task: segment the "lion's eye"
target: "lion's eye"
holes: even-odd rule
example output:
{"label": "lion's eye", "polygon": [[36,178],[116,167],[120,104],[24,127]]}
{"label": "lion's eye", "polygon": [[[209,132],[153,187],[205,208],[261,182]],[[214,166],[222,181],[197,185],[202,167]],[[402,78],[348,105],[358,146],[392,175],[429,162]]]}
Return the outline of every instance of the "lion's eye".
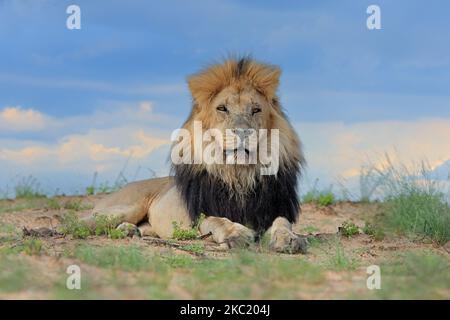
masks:
{"label": "lion's eye", "polygon": [[256,107],[252,109],[252,113],[253,115],[257,113],[261,112],[261,108],[257,107]]}
{"label": "lion's eye", "polygon": [[219,105],[216,109],[219,111],[223,112],[227,112],[228,110],[226,106],[224,105]]}

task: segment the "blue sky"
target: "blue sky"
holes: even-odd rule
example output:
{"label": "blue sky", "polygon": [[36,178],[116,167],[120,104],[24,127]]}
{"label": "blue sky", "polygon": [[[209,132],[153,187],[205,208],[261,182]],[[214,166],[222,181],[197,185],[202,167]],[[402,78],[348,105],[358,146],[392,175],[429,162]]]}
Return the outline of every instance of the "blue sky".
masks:
{"label": "blue sky", "polygon": [[[280,94],[283,106],[304,141],[310,160],[310,175],[320,177],[327,185],[337,176],[356,170],[357,163],[346,166],[342,148],[335,147],[337,143],[348,143],[348,156],[393,150],[400,152],[399,159],[428,157],[436,168],[450,159],[450,147],[442,142],[450,120],[450,3],[446,1],[249,1],[226,0],[182,1],[114,1],[0,0],[0,127],[1,189],[20,175],[32,174],[45,181],[48,189],[55,189],[58,183],[64,183],[63,189],[74,191],[95,171],[103,172],[105,179],[111,180],[131,151],[133,165],[139,167],[158,167],[170,131],[180,126],[190,109],[190,98],[185,83],[186,76],[230,53],[250,54],[257,59],[279,65],[283,70]],[[368,30],[366,9],[372,3],[381,7],[382,30]],[[68,30],[66,9],[71,3],[81,6],[81,30]],[[139,138],[135,145],[144,148],[141,153],[127,149],[127,137],[135,138],[137,129],[158,142]],[[78,144],[71,150],[63,149],[64,143],[76,139],[91,153],[85,157],[76,155]],[[43,170],[38,161],[47,163],[56,157],[59,165]],[[106,147],[105,156],[93,155],[92,145]],[[117,138],[118,130],[122,130],[122,140]],[[386,133],[386,139],[378,140],[373,135],[381,137]],[[320,162],[324,156],[329,162]],[[16,116],[23,120],[10,120]],[[413,146],[411,140],[421,146]]]}

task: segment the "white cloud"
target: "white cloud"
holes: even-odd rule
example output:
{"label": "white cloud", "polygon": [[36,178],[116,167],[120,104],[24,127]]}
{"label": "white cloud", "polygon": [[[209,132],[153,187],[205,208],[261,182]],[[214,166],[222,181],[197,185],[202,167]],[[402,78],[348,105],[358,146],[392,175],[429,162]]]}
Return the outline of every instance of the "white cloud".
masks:
{"label": "white cloud", "polygon": [[337,122],[300,123],[295,126],[304,143],[310,178],[323,177],[329,182],[338,177],[350,178],[358,176],[361,166],[369,161],[376,162],[382,160],[387,152],[394,163],[402,163],[407,165],[418,161],[427,160],[433,169],[450,159],[450,140],[446,137],[450,137],[450,120],[444,119],[424,119],[416,121],[393,121],[363,122],[348,124]]}
{"label": "white cloud", "polygon": [[6,107],[0,111],[0,132],[4,132],[9,131],[13,132],[26,131],[37,131],[42,130],[49,126],[52,122],[51,118],[35,110],[31,109],[23,109],[19,106],[15,107]]}
{"label": "white cloud", "polygon": [[[158,153],[160,148],[168,145],[173,125],[179,121],[175,118],[154,112],[154,104],[150,101],[142,101],[136,104],[116,105],[109,111],[97,111],[90,115],[60,118],[52,118],[32,109],[6,108],[0,111],[2,125],[7,123],[9,126],[2,126],[0,132],[6,133],[7,138],[18,132],[33,130],[34,139],[0,138],[0,190],[17,175],[33,175],[47,181],[48,190],[59,188],[71,193],[74,189],[68,183],[88,184],[87,178],[98,172],[100,181],[112,180],[125,166],[130,179],[150,177],[154,171],[158,174],[168,173],[162,164],[165,159]],[[44,135],[46,139],[39,139],[39,134]],[[67,185],[62,177],[66,177]],[[135,173],[140,170],[140,174]]]}

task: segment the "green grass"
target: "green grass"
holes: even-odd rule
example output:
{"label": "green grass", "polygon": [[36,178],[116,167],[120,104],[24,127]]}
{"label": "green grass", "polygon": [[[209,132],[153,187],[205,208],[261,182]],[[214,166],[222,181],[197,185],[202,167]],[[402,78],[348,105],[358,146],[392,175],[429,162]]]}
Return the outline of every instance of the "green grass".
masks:
{"label": "green grass", "polygon": [[88,225],[84,222],[79,219],[77,215],[73,212],[68,212],[62,216],[62,220],[58,230],[65,235],[70,235],[78,239],[84,239],[91,235],[92,231]]}
{"label": "green grass", "polygon": [[19,246],[18,248],[23,252],[28,255],[39,255],[42,253],[43,249],[43,244],[42,240],[35,238],[30,237],[32,238],[25,238]]}
{"label": "green grass", "polygon": [[[133,244],[116,246],[110,245],[95,246],[83,243],[67,248],[61,259],[62,265],[76,264],[80,266],[82,271],[82,290],[68,290],[64,287],[67,276],[64,268],[44,280],[39,272],[35,270],[34,261],[41,260],[37,265],[43,266],[42,256],[27,257],[15,254],[6,254],[0,250],[0,294],[30,292],[39,296],[60,299],[145,298],[152,299],[174,299],[181,298],[204,299],[295,299],[319,296],[329,288],[326,270],[338,271],[345,279],[352,279],[353,272],[362,265],[359,261],[352,257],[352,253],[344,249],[341,242],[337,240],[323,245],[331,246],[322,258],[309,261],[307,256],[284,256],[240,250],[233,250],[229,256],[217,258],[209,257],[196,257],[186,254],[177,254],[174,250],[149,251],[147,247]],[[356,283],[342,283],[343,286],[352,286],[332,292],[329,298],[340,298],[347,297],[359,299],[364,298],[403,299],[448,299],[450,292],[450,262],[448,258],[428,251],[402,252],[398,256],[380,262],[382,282],[382,290],[364,290],[352,295],[353,289],[365,287],[365,277],[357,278]]]}
{"label": "green grass", "polygon": [[39,198],[26,198],[18,199],[13,201],[9,200],[0,200],[0,214],[3,213],[9,213],[27,210],[34,209],[40,209],[46,206],[44,204],[45,201],[46,203],[46,199],[42,197],[37,197]]}
{"label": "green grass", "polygon": [[173,233],[173,239],[178,240],[189,240],[196,239],[198,236],[198,229],[195,227],[186,229],[181,227],[177,222],[173,221],[172,223],[174,228]]}
{"label": "green grass", "polygon": [[448,299],[450,295],[450,260],[446,257],[427,251],[418,252],[408,251],[410,252],[401,253],[398,258],[393,261],[386,262],[381,265],[382,285],[382,290],[377,290],[376,294],[381,298],[398,299]]}
{"label": "green grass", "polygon": [[[145,249],[136,246],[118,247],[95,247],[83,245],[67,255],[82,262],[106,269],[136,272],[136,277],[142,279],[141,287],[151,282],[153,286],[148,298],[162,297],[177,298],[176,294],[168,292],[168,288],[175,282],[180,291],[187,292],[195,299],[253,298],[285,298],[294,299],[304,286],[320,283],[324,280],[321,267],[297,258],[280,259],[279,257],[240,250],[234,252],[231,257],[225,259],[197,258],[184,254],[167,253],[163,254],[148,254]],[[148,274],[157,274],[156,278]],[[141,278],[139,274],[147,274]],[[158,281],[157,287],[154,282]]]}
{"label": "green grass", "polygon": [[342,244],[339,240],[335,240],[334,247],[334,251],[329,255],[328,259],[325,263],[325,266],[330,269],[338,271],[350,270],[354,270],[360,265],[357,259],[353,257],[350,253],[346,252]]}
{"label": "green grass", "polygon": [[0,293],[6,293],[22,291],[28,289],[30,283],[29,274],[32,269],[30,265],[21,259],[18,259],[17,257],[6,254],[0,251]]}
{"label": "green grass", "polygon": [[134,246],[116,246],[118,247],[113,246],[95,247],[87,245],[79,245],[70,256],[78,259],[83,262],[100,267],[118,269],[129,271],[137,271],[147,269],[151,264],[151,259],[142,253],[142,249]]}
{"label": "green grass", "polygon": [[18,228],[12,224],[6,223],[1,223],[0,226],[0,243],[5,242],[17,241],[21,239],[22,235],[22,231]]}
{"label": "green grass", "polygon": [[383,229],[378,225],[373,223],[366,222],[364,227],[362,231],[363,231],[363,233],[372,237],[377,241],[380,241],[384,239],[385,237],[385,233]]}
{"label": "green grass", "polygon": [[175,240],[192,240],[196,239],[199,235],[199,227],[200,225],[206,217],[205,213],[201,213],[198,219],[192,228],[182,228],[176,221],[172,221],[172,224],[174,229],[172,237]]}
{"label": "green grass", "polygon": [[386,221],[395,228],[404,233],[414,235],[422,235],[430,238],[438,243],[443,244],[450,240],[450,207],[445,201],[442,194],[423,190],[405,190],[403,193],[389,199],[386,203]]}
{"label": "green grass", "polygon": [[320,191],[312,190],[305,194],[302,200],[304,204],[305,203],[311,203],[316,204],[323,207],[329,206],[335,203],[336,201],[335,195],[330,191]]}
{"label": "green grass", "polygon": [[200,255],[204,254],[205,250],[205,247],[203,243],[193,243],[191,244],[185,245],[181,247],[181,249],[192,253],[195,254]]}
{"label": "green grass", "polygon": [[381,183],[380,190],[384,198],[385,224],[393,229],[406,235],[415,236],[426,237],[440,244],[444,244],[450,240],[450,205],[449,207],[450,193],[447,187],[432,176],[430,167],[425,163],[411,167],[407,167],[403,165],[393,165],[388,156],[385,166],[374,171]]}
{"label": "green grass", "polygon": [[244,299],[251,297],[265,299],[296,299],[307,285],[321,283],[323,279],[322,269],[302,259],[281,259],[276,256],[257,254],[246,251],[238,251],[230,259],[214,259],[202,260],[191,269],[189,277],[184,277],[180,282],[192,295],[194,299],[221,299],[225,298]]}
{"label": "green grass", "polygon": [[119,219],[103,215],[98,215],[94,217],[94,227],[90,227],[85,221],[80,220],[73,210],[63,215],[62,218],[61,224],[59,227],[60,232],[66,235],[71,235],[77,239],[84,239],[90,236],[96,235],[97,236],[106,236],[112,239],[121,239],[125,238],[128,234],[128,230],[120,230],[116,228],[119,223]]}
{"label": "green grass", "polygon": [[55,198],[49,198],[45,206],[47,209],[54,210],[60,210],[62,207],[59,201]]}
{"label": "green grass", "polygon": [[118,239],[125,238],[127,234],[126,230],[122,230],[116,229],[120,221],[118,218],[111,217],[103,215],[99,215],[95,217],[95,228],[94,233],[98,236],[104,235],[110,238],[114,239]]}

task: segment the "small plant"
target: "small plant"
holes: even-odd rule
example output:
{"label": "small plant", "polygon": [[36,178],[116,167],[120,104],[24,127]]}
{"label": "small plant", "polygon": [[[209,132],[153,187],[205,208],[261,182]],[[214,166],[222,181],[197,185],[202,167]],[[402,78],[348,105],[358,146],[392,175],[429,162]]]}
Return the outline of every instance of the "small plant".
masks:
{"label": "small plant", "polygon": [[127,237],[128,233],[129,232],[125,230],[121,230],[116,228],[117,229],[113,229],[109,232],[108,237],[112,239],[123,239]]}
{"label": "small plant", "polygon": [[130,230],[122,230],[117,228],[121,220],[116,217],[113,217],[105,215],[96,215],[94,219],[95,219],[95,228],[94,233],[98,236],[104,235],[112,239],[122,239],[128,236]]}
{"label": "small plant", "polygon": [[179,224],[175,221],[172,222],[173,228],[174,228],[173,235],[173,239],[178,240],[192,240],[197,238],[198,237],[199,227],[206,217],[205,213],[201,213],[198,219],[193,227],[189,229],[185,229],[181,228]]}
{"label": "small plant", "polygon": [[347,237],[351,237],[355,235],[359,234],[359,228],[354,223],[349,221],[345,221],[339,229],[342,235]]}
{"label": "small plant", "polygon": [[84,239],[91,235],[91,231],[88,225],[84,222],[79,220],[79,219],[74,212],[70,212],[63,215],[61,224],[60,228],[60,232],[66,235],[71,235],[75,238]]}
{"label": "small plant", "polygon": [[198,231],[196,227],[192,228],[186,229],[181,228],[179,224],[173,220],[172,224],[174,229],[173,234],[173,239],[178,240],[191,240],[196,239],[198,235]]}
{"label": "small plant", "polygon": [[23,178],[21,179],[14,189],[15,193],[15,197],[18,199],[26,199],[41,198],[46,196],[41,192],[40,188],[40,184],[37,180],[37,179],[32,176],[27,176],[29,177]]}
{"label": "small plant", "polygon": [[60,210],[61,208],[61,204],[59,202],[56,198],[50,198],[47,200],[46,207],[47,209],[54,210]]}
{"label": "small plant", "polygon": [[318,195],[317,201],[316,201],[319,206],[323,206],[324,207],[329,206],[335,203],[335,197],[333,193],[331,192],[323,192]]}
{"label": "small plant", "polygon": [[305,203],[311,203],[324,207],[329,206],[335,203],[336,202],[336,198],[332,191],[330,186],[329,190],[318,191],[317,188],[317,179],[315,185],[310,191],[309,191],[304,195],[302,201]]}
{"label": "small plant", "polygon": [[98,172],[95,172],[93,178],[91,185],[86,188],[86,195],[94,195],[96,192],[96,183],[98,175]]}
{"label": "small plant", "polygon": [[80,220],[73,211],[64,215],[60,228],[60,232],[66,235],[71,235],[75,238],[84,239],[92,235],[100,236],[104,235],[112,239],[121,239],[125,238],[129,234],[129,230],[123,230],[116,228],[120,221],[116,218],[103,215],[98,215],[94,217],[94,221],[95,227],[93,228],[89,227],[87,223]]}
{"label": "small plant", "polygon": [[88,186],[86,189],[86,195],[94,195],[95,193],[95,187],[93,186]]}
{"label": "small plant", "polygon": [[108,235],[110,234],[112,230],[116,229],[117,226],[119,222],[118,219],[105,215],[97,215],[94,217],[95,221],[95,235],[99,236],[102,235]]}
{"label": "small plant", "polygon": [[370,223],[366,222],[364,227],[362,231],[363,231],[363,233],[372,237],[376,240],[379,241],[383,240],[385,236],[385,234],[384,232],[380,227]]}

